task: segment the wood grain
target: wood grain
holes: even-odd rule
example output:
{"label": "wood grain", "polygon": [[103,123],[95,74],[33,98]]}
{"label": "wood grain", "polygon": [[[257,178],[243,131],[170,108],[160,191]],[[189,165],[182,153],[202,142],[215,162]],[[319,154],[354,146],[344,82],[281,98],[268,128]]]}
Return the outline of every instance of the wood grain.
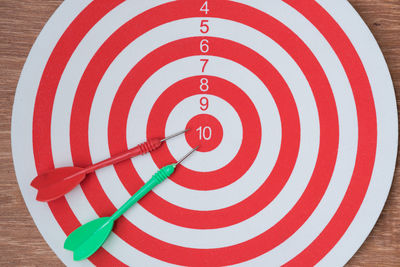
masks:
{"label": "wood grain", "polygon": [[[25,205],[17,184],[12,163],[10,140],[10,124],[13,99],[20,72],[33,43],[45,23],[62,1],[58,0],[0,0],[0,91],[0,204],[0,266],[62,266],[61,262],[51,250],[38,231]],[[350,261],[347,266],[379,266],[396,267],[400,266],[400,173],[398,164],[391,192],[383,212],[374,229],[362,247]],[[364,19],[372,31],[381,47],[390,68],[396,90],[397,99],[400,99],[400,0],[350,0],[352,4]]]}

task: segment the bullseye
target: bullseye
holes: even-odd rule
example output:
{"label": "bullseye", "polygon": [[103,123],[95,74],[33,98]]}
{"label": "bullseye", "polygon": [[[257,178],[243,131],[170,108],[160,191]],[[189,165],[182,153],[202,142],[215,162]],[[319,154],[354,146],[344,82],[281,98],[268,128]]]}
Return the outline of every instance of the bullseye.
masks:
{"label": "bullseye", "polygon": [[223,137],[223,129],[220,122],[213,116],[206,114],[201,114],[194,117],[186,124],[186,129],[192,129],[186,133],[185,136],[188,143],[192,148],[199,146],[198,151],[201,152],[208,152],[216,148],[220,144]]}

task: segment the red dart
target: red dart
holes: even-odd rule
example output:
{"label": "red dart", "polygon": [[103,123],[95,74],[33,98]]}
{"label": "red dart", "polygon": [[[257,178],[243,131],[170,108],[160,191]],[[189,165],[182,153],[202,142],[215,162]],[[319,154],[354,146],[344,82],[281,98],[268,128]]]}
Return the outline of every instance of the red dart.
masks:
{"label": "red dart", "polygon": [[167,140],[187,132],[189,130],[185,130],[163,139],[154,138],[129,150],[116,155],[110,158],[90,166],[84,168],[80,167],[68,167],[58,168],[42,174],[33,179],[31,183],[31,186],[39,190],[36,198],[38,201],[47,202],[61,197],[70,191],[84,180],[87,174],[104,167],[141,155],[151,152],[157,149]]}

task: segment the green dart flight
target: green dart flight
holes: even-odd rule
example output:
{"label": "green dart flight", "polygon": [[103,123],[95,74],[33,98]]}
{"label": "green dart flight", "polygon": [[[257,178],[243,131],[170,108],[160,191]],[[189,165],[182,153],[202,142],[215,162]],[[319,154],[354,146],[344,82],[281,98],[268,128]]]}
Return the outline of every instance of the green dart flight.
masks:
{"label": "green dart flight", "polygon": [[110,217],[104,217],[96,219],[81,226],[71,233],[67,238],[64,244],[64,248],[73,252],[73,258],[77,261],[85,259],[89,257],[97,251],[103,244],[111,233],[115,221],[137,202],[156,186],[162,182],[173,174],[177,165],[178,165],[198,148],[197,147],[185,155],[181,160],[174,164],[168,165],[162,168],[152,176],[152,178],[144,185],[122,206]]}

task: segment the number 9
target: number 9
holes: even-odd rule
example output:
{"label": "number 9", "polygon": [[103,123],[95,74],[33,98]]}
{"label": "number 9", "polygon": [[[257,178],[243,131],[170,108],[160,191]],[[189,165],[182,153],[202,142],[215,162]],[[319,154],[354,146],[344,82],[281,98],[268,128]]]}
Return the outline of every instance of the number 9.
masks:
{"label": "number 9", "polygon": [[208,99],[206,97],[202,97],[200,100],[200,105],[201,105],[200,109],[203,111],[206,111],[208,109],[209,103]]}

